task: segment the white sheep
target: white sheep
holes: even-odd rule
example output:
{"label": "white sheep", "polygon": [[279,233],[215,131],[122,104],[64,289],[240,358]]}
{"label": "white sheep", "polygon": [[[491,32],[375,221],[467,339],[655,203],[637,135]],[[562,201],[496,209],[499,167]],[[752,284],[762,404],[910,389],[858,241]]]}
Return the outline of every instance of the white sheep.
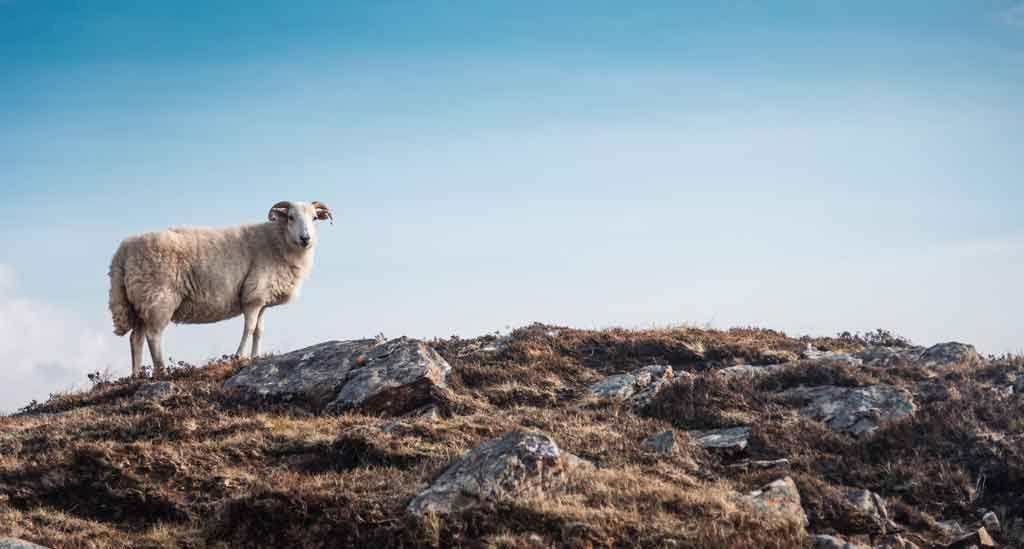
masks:
{"label": "white sheep", "polygon": [[315,202],[279,202],[270,209],[267,223],[221,228],[176,228],[129,237],[123,241],[113,257],[109,274],[111,281],[109,304],[116,336],[130,332],[132,376],[140,376],[144,336],[148,342],[155,375],[163,371],[164,361],[161,351],[162,332],[169,322],[189,324],[211,323],[244,314],[244,329],[236,355],[244,357],[251,336],[253,357],[259,354],[265,308],[286,303],[296,294],[312,267],[317,239],[315,221],[329,219],[333,225],[334,215],[326,204]]}

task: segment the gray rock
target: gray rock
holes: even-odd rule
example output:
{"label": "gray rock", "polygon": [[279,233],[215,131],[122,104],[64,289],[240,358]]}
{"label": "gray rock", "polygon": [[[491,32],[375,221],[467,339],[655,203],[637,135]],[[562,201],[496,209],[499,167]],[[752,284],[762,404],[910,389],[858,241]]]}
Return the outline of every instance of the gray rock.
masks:
{"label": "gray rock", "polygon": [[982,521],[986,529],[992,532],[999,532],[1001,529],[1001,525],[998,517],[995,512],[989,511],[982,516]]}
{"label": "gray rock", "polygon": [[567,471],[580,466],[586,466],[587,462],[560,450],[551,438],[542,433],[513,431],[500,438],[484,443],[461,458],[445,470],[432,484],[413,499],[408,506],[408,511],[417,515],[429,512],[443,514],[460,511],[474,507],[485,501],[496,501],[507,498],[513,498],[532,490],[544,490],[559,482]]}
{"label": "gray rock", "polygon": [[860,351],[852,353],[850,357],[860,361],[865,365],[876,367],[890,367],[912,363],[918,360],[924,350],[922,347],[873,347]]}
{"label": "gray rock", "polygon": [[610,376],[600,381],[589,386],[587,390],[591,395],[604,399],[617,400],[624,400],[632,396],[636,390],[636,377],[630,374],[620,374]]}
{"label": "gray rock", "polygon": [[636,407],[645,406],[663,388],[675,377],[672,367],[667,365],[650,365],[638,369],[630,373],[613,375],[589,386],[586,391],[591,395],[603,399],[624,401],[628,400]]}
{"label": "gray rock", "polygon": [[677,451],[678,447],[674,431],[670,430],[666,430],[646,438],[642,443],[644,447],[655,452],[668,454]]}
{"label": "gray rock", "polygon": [[818,350],[809,345],[806,350],[801,353],[801,357],[807,360],[818,361],[846,362],[852,365],[858,366],[863,364],[863,360],[848,353],[843,353],[832,351],[824,351]]}
{"label": "gray rock", "polygon": [[728,465],[728,468],[738,470],[747,471],[773,469],[774,468],[789,470],[791,464],[789,460],[785,458],[771,460],[746,460],[736,463]]}
{"label": "gray rock", "polygon": [[331,341],[289,353],[257,360],[227,380],[223,387],[250,396],[268,396],[305,399],[319,409],[341,412],[352,408],[369,413],[402,414],[431,403],[434,389],[445,386],[451,369],[447,362],[431,348],[420,341],[403,337],[386,341],[371,340]]}
{"label": "gray rock", "polygon": [[946,547],[950,549],[966,549],[973,548],[996,547],[997,545],[984,527],[958,538]]}
{"label": "gray rock", "polygon": [[1024,394],[1024,374],[1020,374],[1015,379],[1013,384],[1014,394]]}
{"label": "gray rock", "polygon": [[638,388],[644,388],[655,382],[673,378],[674,374],[673,368],[668,365],[649,365],[635,370],[632,374],[636,380],[636,384]]}
{"label": "gray rock", "polygon": [[868,546],[857,544],[852,544],[834,536],[824,535],[815,535],[810,536],[811,546],[814,549],[869,549]]}
{"label": "gray rock", "polygon": [[947,535],[952,535],[959,536],[965,534],[966,530],[960,525],[960,523],[954,520],[949,520],[947,521],[937,521],[935,525]]}
{"label": "gray rock", "polygon": [[745,376],[758,377],[780,371],[779,369],[785,366],[780,365],[757,365],[741,364],[743,365],[730,366],[717,370],[717,374],[727,378]]}
{"label": "gray rock", "polygon": [[917,409],[910,393],[903,389],[888,385],[876,385],[867,387],[855,388],[828,386],[794,388],[782,393],[782,397],[804,403],[801,414],[824,422],[833,430],[861,435],[873,432],[882,424],[911,414]]}
{"label": "gray rock", "polygon": [[851,489],[846,491],[844,495],[848,503],[858,512],[870,518],[876,525],[881,532],[891,531],[896,525],[890,521],[888,510],[883,499],[877,494],[868,490],[860,489]]}
{"label": "gray rock", "polygon": [[175,389],[173,385],[167,381],[160,381],[143,384],[135,391],[134,396],[136,399],[159,400],[173,393]]}
{"label": "gray rock", "polygon": [[982,360],[975,348],[971,345],[955,342],[947,342],[938,344],[928,348],[921,354],[918,360],[922,365],[937,368],[945,368],[962,364],[973,365],[979,364]]}
{"label": "gray rock", "polygon": [[751,433],[750,428],[741,426],[741,427],[707,430],[702,430],[688,431],[688,434],[696,440],[699,444],[705,448],[720,450],[735,451],[742,451],[747,447],[749,437]]}
{"label": "gray rock", "polygon": [[0,540],[0,549],[48,549],[44,546],[40,545],[16,538],[8,537],[2,537]]}
{"label": "gray rock", "polygon": [[680,371],[675,373],[670,377],[666,377],[654,378],[651,383],[628,399],[634,409],[639,409],[646,406],[663,390],[672,384],[694,376],[688,372]]}
{"label": "gray rock", "polygon": [[793,480],[789,477],[785,477],[767,484],[760,489],[740,497],[740,501],[760,512],[775,514],[792,520],[805,527],[809,524],[808,519],[802,507],[799,493]]}
{"label": "gray rock", "polygon": [[1012,397],[1014,393],[1014,387],[1010,385],[1005,386],[993,386],[988,388],[993,394],[996,399],[1004,399]]}

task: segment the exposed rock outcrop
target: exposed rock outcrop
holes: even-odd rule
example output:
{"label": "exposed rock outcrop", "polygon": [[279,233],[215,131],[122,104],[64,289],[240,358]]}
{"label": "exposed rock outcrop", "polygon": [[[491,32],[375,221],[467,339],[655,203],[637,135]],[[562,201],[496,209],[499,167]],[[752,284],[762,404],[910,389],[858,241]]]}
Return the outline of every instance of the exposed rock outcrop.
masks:
{"label": "exposed rock outcrop", "polygon": [[550,488],[561,480],[566,472],[576,467],[589,466],[587,462],[560,450],[554,440],[542,433],[513,431],[498,439],[484,443],[458,460],[444,471],[432,484],[413,499],[407,507],[410,512],[419,515],[429,512],[443,514],[465,510],[484,502],[519,496],[531,490],[544,490]]}
{"label": "exposed rock outcrop", "polygon": [[366,340],[327,342],[282,355],[260,359],[247,366],[224,383],[225,388],[253,397],[302,398],[320,409],[339,412],[354,408],[367,413],[403,414],[430,403],[434,389],[445,386],[451,368],[443,358],[423,342],[405,337],[386,341]]}
{"label": "exposed rock outcrop", "polygon": [[822,421],[834,430],[860,435],[871,433],[884,423],[912,414],[917,409],[912,397],[908,390],[888,385],[876,385],[856,388],[830,386],[800,387],[788,390],[782,393],[785,398],[802,404],[801,414]]}

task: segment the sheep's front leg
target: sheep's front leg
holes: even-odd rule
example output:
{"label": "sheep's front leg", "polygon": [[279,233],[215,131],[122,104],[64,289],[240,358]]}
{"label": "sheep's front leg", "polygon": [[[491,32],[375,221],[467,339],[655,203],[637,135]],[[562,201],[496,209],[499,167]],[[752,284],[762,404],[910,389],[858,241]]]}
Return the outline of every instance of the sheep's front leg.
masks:
{"label": "sheep's front leg", "polygon": [[264,314],[267,308],[268,307],[262,307],[259,311],[253,335],[252,344],[252,351],[251,356],[255,358],[260,354],[261,337],[262,337],[264,325]]}
{"label": "sheep's front leg", "polygon": [[240,358],[247,358],[247,349],[249,345],[250,337],[253,336],[258,319],[258,316],[261,306],[247,306],[243,309],[244,319],[244,324],[242,336],[236,355]]}

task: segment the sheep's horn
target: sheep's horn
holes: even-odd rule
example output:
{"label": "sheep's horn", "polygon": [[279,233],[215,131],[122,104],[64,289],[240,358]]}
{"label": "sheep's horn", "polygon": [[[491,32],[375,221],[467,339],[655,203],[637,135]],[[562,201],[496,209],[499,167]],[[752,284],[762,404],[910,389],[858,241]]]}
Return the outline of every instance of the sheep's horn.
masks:
{"label": "sheep's horn", "polygon": [[332,225],[334,224],[334,217],[333,213],[329,207],[325,204],[321,202],[317,201],[313,201],[311,204],[315,209],[317,213],[317,218],[322,220],[325,219],[329,219]]}
{"label": "sheep's horn", "polygon": [[281,213],[286,214],[291,207],[291,203],[287,201],[281,201],[276,204],[269,210],[268,215],[268,221],[275,221],[274,217],[275,213]]}

